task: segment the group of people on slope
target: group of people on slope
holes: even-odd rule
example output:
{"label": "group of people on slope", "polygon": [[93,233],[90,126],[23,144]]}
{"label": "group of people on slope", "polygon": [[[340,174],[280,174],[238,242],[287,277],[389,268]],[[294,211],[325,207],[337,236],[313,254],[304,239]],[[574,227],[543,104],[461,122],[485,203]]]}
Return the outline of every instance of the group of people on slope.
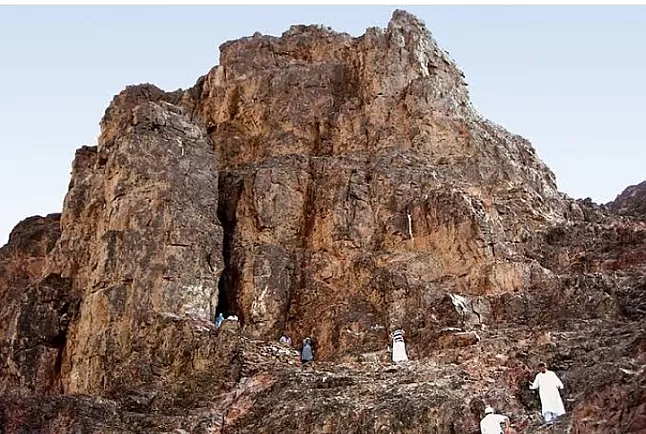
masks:
{"label": "group of people on slope", "polygon": [[[219,328],[225,320],[224,314],[221,311],[216,317],[215,324],[217,329],[218,328]],[[239,321],[237,315],[230,315],[225,319],[228,321]]]}
{"label": "group of people on slope", "polygon": [[[393,340],[392,355],[392,359],[395,363],[404,361],[408,361],[408,359],[405,347],[404,336],[404,331],[398,327],[391,335],[391,339]],[[300,355],[302,366],[314,360],[314,343],[310,337],[306,337],[303,341],[301,347]],[[290,347],[291,345],[291,338],[286,335],[282,335],[278,342],[282,345]]]}
{"label": "group of people on slope", "polygon": [[[564,406],[559,391],[564,387],[561,381],[553,371],[547,370],[546,364],[541,362],[538,366],[539,371],[534,380],[528,387],[532,390],[538,390],[541,402],[543,417],[546,423],[552,422],[557,418],[565,414]],[[481,422],[481,434],[512,434],[508,417],[502,415],[496,414],[492,407],[485,408],[485,415]],[[408,361],[404,339],[404,331],[400,328],[396,328],[390,336],[393,342],[392,349],[392,359],[395,363],[404,361]],[[505,428],[502,428],[502,424],[505,424]]]}
{"label": "group of people on slope", "polygon": [[[542,407],[541,412],[546,423],[552,422],[557,418],[565,414],[564,406],[559,391],[564,387],[561,381],[553,371],[547,370],[546,364],[541,362],[538,366],[539,371],[534,380],[529,385],[530,390],[538,390]],[[483,418],[480,423],[481,434],[513,434],[508,417],[497,413],[490,406],[485,409]],[[401,328],[397,328],[391,333],[392,345],[392,361],[395,363],[408,361],[404,338],[405,333]],[[314,346],[311,337],[306,337],[302,342],[300,354],[303,366],[314,360]],[[291,338],[283,334],[279,341],[282,345],[291,346]]]}
{"label": "group of people on slope", "polygon": [[[550,423],[556,420],[560,416],[564,415],[565,411],[559,390],[563,388],[563,384],[554,372],[547,369],[546,364],[541,362],[538,365],[539,370],[533,382],[530,382],[529,387],[532,390],[538,390],[541,402],[541,413],[546,423]],[[480,424],[481,434],[511,434],[515,432],[510,429],[510,422],[508,417],[500,414],[496,414],[492,407],[485,408],[485,415]]]}

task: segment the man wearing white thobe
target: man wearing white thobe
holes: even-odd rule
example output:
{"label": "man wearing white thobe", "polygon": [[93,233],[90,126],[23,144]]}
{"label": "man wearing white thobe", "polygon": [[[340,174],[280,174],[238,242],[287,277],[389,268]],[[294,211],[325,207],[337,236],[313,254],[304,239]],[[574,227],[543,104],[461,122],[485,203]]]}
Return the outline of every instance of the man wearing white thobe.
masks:
{"label": "man wearing white thobe", "polygon": [[[485,417],[481,420],[480,425],[481,434],[508,434],[510,427],[509,418],[499,414],[495,414],[493,407],[487,407],[485,410]],[[506,427],[503,429],[501,425],[504,423]]]}
{"label": "man wearing white thobe", "polygon": [[408,361],[405,345],[404,338],[404,332],[401,328],[397,328],[391,335],[393,340],[392,357],[393,362],[404,362]]}
{"label": "man wearing white thobe", "polygon": [[534,390],[538,389],[542,407],[542,414],[546,422],[551,422],[560,416],[565,414],[565,409],[558,389],[563,389],[563,384],[553,371],[547,370],[543,362],[538,365],[540,371],[536,376],[534,381],[530,385],[530,389]]}

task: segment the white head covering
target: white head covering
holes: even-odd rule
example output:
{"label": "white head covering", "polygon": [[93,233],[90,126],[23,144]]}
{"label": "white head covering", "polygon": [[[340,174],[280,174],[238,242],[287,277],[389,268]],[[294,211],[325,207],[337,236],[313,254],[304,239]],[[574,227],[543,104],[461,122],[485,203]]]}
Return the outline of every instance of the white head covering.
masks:
{"label": "white head covering", "polygon": [[492,407],[488,406],[487,408],[486,406],[484,413],[487,414],[494,413],[495,411]]}

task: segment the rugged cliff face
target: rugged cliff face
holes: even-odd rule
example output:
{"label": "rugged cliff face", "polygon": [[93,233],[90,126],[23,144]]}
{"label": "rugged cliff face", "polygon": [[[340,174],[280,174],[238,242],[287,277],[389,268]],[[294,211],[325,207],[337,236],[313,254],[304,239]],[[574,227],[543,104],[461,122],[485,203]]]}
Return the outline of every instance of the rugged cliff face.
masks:
{"label": "rugged cliff face", "polygon": [[0,390],[15,393],[60,393],[60,366],[66,331],[76,301],[69,297],[70,282],[54,274],[41,279],[47,258],[60,236],[60,214],[52,214],[45,217],[31,217],[19,223],[12,232],[8,243],[0,249],[0,293],[2,297],[0,312],[0,323],[2,327],[2,339],[0,343],[0,355],[2,362],[2,374],[0,378]]}
{"label": "rugged cliff face", "polygon": [[[131,86],[114,98],[102,121],[98,147],[78,149],[62,214],[29,219],[18,225],[0,255],[0,318],[4,333],[0,338],[0,425],[5,432],[315,432],[476,433],[484,405],[493,405],[510,415],[518,432],[628,433],[646,429],[644,317],[646,310],[646,223],[630,216],[643,205],[639,195],[627,192],[605,208],[559,194],[554,178],[527,141],[480,117],[470,105],[464,76],[417,18],[397,10],[386,29],[369,29],[358,39],[317,26],[293,26],[279,38],[257,35],[221,45],[221,62],[189,90],[166,93],[151,85]],[[552,427],[538,428],[537,399],[526,388],[537,361],[546,360],[564,380],[567,416]],[[312,370],[297,368],[297,353],[270,344],[285,332],[296,342],[309,335],[315,339],[317,362]],[[398,367],[387,365],[388,333],[395,325],[405,328],[411,364]],[[240,320],[216,329],[212,321],[217,313],[236,314]]]}
{"label": "rugged cliff face", "polygon": [[646,217],[646,181],[639,184],[631,186],[627,188],[612,202],[608,204],[609,208],[613,211],[619,214],[643,218]]}
{"label": "rugged cliff face", "polygon": [[369,29],[363,37],[353,38],[317,27],[294,26],[280,38],[257,36],[222,45],[221,64],[200,81],[194,90],[194,115],[205,123],[217,150],[223,174],[220,188],[226,213],[223,223],[232,229],[227,243],[227,306],[240,314],[246,331],[262,337],[279,336],[283,329],[300,339],[306,335],[316,335],[321,356],[327,358],[382,348],[389,325],[397,323],[424,336],[441,324],[432,320],[433,304],[450,292],[478,295],[517,291],[529,285],[532,273],[544,273],[537,264],[519,255],[515,245],[535,229],[563,221],[566,205],[557,192],[552,173],[539,160],[528,142],[479,117],[470,106],[462,73],[434,41],[421,22],[404,12],[396,12],[387,29]]}

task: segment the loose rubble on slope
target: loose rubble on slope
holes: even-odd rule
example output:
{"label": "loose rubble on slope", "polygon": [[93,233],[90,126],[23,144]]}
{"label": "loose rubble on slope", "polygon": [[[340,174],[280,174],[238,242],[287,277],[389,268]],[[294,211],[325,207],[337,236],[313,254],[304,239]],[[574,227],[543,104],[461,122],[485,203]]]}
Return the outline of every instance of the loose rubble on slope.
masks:
{"label": "loose rubble on slope", "polygon": [[[0,433],[397,433],[476,434],[486,405],[509,416],[517,433],[646,433],[646,231],[643,185],[632,187],[606,206],[565,197],[529,142],[482,118],[471,106],[463,74],[416,17],[396,10],[386,29],[369,29],[358,39],[318,26],[293,26],[280,37],[257,35],[221,45],[221,62],[189,90],[166,93],[151,85],[131,86],[116,96],[103,117],[98,146],[78,149],[62,214],[30,218],[18,224],[0,255]],[[528,386],[542,360],[562,378],[567,414],[551,425],[542,424],[538,396]],[[389,334],[395,326],[405,329],[409,363],[390,364]],[[301,366],[297,343],[309,335],[315,340],[315,363]],[[213,324],[217,313],[236,315],[239,320]],[[285,333],[296,343],[291,349],[276,342]]]}

